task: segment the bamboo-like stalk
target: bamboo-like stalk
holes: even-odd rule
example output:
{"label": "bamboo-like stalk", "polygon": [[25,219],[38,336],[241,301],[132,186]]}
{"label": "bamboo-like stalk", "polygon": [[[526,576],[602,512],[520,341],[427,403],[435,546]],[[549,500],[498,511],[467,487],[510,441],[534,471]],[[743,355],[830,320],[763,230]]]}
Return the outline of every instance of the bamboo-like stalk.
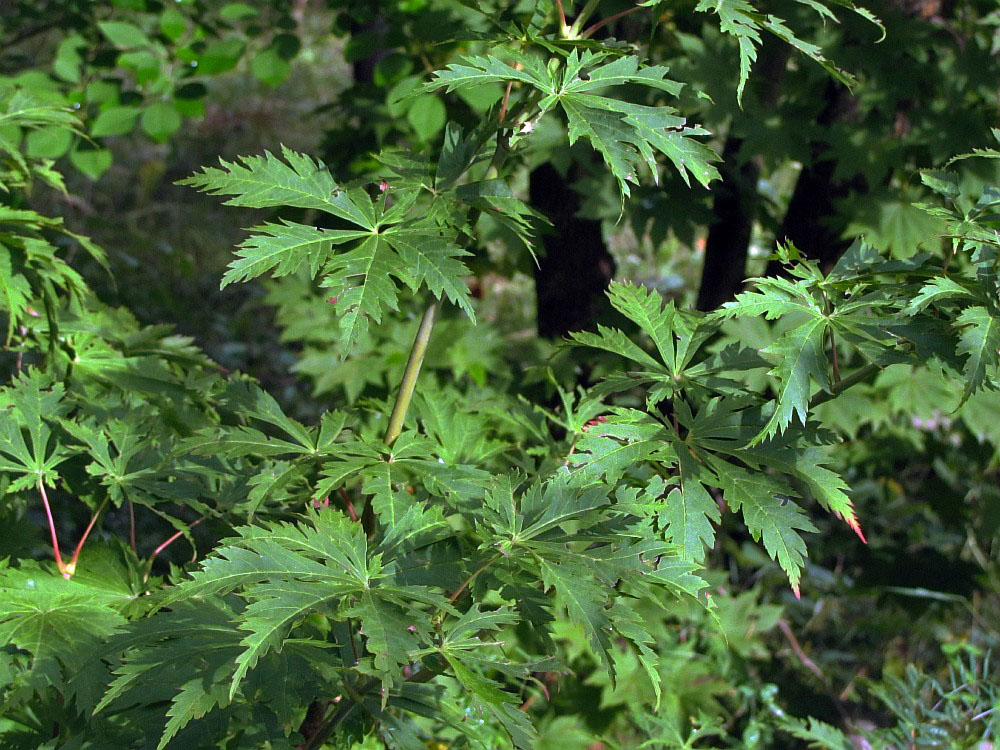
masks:
{"label": "bamboo-like stalk", "polygon": [[440,301],[434,301],[425,310],[418,327],[410,353],[401,381],[399,389],[384,437],[384,442],[390,446],[395,442],[402,430],[430,338],[437,312],[440,306]]}

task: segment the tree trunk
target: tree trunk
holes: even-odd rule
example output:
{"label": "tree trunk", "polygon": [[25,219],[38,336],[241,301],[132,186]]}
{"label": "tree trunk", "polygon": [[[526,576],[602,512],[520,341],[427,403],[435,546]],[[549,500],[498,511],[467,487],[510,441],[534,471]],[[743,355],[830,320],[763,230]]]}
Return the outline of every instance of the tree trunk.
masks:
{"label": "tree trunk", "polygon": [[545,214],[552,223],[552,229],[542,238],[543,252],[535,271],[537,310],[537,323],[539,336],[552,339],[565,336],[568,332],[588,327],[615,271],[614,261],[604,245],[599,221],[577,217],[581,202],[580,196],[570,188],[576,173],[575,165],[565,178],[550,164],[546,162],[530,174],[530,199],[533,207]]}
{"label": "tree trunk", "polygon": [[[776,239],[780,241],[790,241],[808,258],[818,261],[823,268],[830,268],[849,246],[850,242],[841,238],[845,222],[837,218],[834,202],[855,193],[865,194],[869,189],[861,174],[846,180],[834,180],[837,161],[828,157],[829,145],[818,140],[812,144],[812,160],[801,171]],[[825,105],[817,122],[824,127],[850,119],[856,113],[857,101],[845,86],[830,80],[825,91]],[[768,265],[767,274],[776,275],[783,273],[781,263],[773,261]]]}
{"label": "tree trunk", "polygon": [[739,166],[734,165],[743,139],[730,135],[725,142],[720,169],[722,179],[712,186],[714,222],[708,234],[696,309],[703,311],[710,311],[733,299],[742,286],[746,277],[746,263],[752,230],[757,208],[757,183],[761,169],[756,160],[750,160]]}
{"label": "tree trunk", "polygon": [[[753,226],[760,201],[757,186],[761,170],[761,160],[756,155],[740,165],[735,164],[744,141],[739,134],[739,122],[733,122],[723,148],[723,161],[719,168],[721,179],[712,184],[714,220],[708,232],[696,309],[709,312],[734,298],[742,287],[746,277],[746,266]],[[747,93],[758,97],[758,109],[773,109],[778,103],[789,53],[788,46],[769,38],[763,45],[755,76]]]}

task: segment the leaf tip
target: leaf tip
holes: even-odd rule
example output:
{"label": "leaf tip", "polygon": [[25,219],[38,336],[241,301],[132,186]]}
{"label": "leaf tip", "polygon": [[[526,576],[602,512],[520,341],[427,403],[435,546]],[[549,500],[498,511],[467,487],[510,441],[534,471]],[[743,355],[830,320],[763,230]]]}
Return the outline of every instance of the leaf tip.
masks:
{"label": "leaf tip", "polygon": [[849,519],[848,518],[847,522],[849,526],[856,534],[865,545],[867,545],[867,541],[865,536],[861,528],[860,524],[856,518],[853,517]]}

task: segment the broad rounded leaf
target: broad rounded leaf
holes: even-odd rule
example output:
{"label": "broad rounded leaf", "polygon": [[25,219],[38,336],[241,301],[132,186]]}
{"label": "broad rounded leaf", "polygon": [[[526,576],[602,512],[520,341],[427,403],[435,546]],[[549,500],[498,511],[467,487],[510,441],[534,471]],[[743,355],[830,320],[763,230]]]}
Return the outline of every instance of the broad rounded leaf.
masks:
{"label": "broad rounded leaf", "polygon": [[415,99],[407,112],[407,119],[420,139],[424,141],[430,140],[444,127],[447,117],[446,109],[443,103],[438,97],[431,94],[423,94]]}

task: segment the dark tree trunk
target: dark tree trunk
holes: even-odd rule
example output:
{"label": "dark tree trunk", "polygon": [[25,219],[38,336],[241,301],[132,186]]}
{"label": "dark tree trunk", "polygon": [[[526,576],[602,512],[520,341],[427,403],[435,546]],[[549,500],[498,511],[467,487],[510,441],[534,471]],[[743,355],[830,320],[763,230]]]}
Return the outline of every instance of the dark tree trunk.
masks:
{"label": "dark tree trunk", "polygon": [[[829,145],[821,141],[812,143],[812,160],[801,171],[776,239],[780,241],[790,241],[808,258],[818,261],[823,268],[830,268],[849,246],[850,242],[840,238],[844,228],[843,220],[838,220],[834,203],[854,193],[865,194],[869,189],[861,174],[846,180],[834,180],[837,161],[829,156]],[[825,105],[818,119],[820,125],[825,127],[853,118],[858,103],[847,89],[839,83],[830,80],[825,90]],[[768,266],[767,273],[773,275],[783,273],[781,263],[773,261]]]}
{"label": "dark tree trunk", "polygon": [[757,205],[757,183],[761,169],[755,159],[738,166],[734,164],[743,140],[730,135],[725,142],[720,169],[722,179],[712,187],[714,222],[708,234],[696,309],[710,311],[733,299],[742,286],[746,277],[746,262]]}
{"label": "dark tree trunk", "polygon": [[604,245],[599,221],[581,218],[576,215],[581,205],[580,196],[570,188],[576,172],[575,166],[565,178],[551,164],[545,163],[530,174],[530,198],[532,206],[546,215],[554,227],[542,238],[543,253],[535,272],[538,334],[543,338],[559,338],[570,332],[588,327],[615,271],[614,261]]}
{"label": "dark tree trunk", "polygon": [[369,84],[373,82],[375,66],[391,52],[383,47],[388,29],[388,24],[384,14],[380,9],[375,15],[365,20],[352,22],[351,27],[352,36],[366,33],[375,36],[375,41],[371,54],[352,62],[352,73],[355,84]]}
{"label": "dark tree trunk", "polygon": [[[746,277],[746,265],[752,231],[759,204],[757,185],[761,170],[761,158],[754,156],[740,165],[736,163],[744,141],[739,134],[739,123],[734,123],[725,142],[722,155],[723,161],[719,168],[721,179],[712,185],[714,219],[706,239],[705,253],[696,308],[703,311],[710,311],[733,299],[742,287]],[[770,109],[777,106],[789,54],[788,46],[769,38],[764,44],[754,80],[761,82],[747,93],[757,95],[761,108]]]}

